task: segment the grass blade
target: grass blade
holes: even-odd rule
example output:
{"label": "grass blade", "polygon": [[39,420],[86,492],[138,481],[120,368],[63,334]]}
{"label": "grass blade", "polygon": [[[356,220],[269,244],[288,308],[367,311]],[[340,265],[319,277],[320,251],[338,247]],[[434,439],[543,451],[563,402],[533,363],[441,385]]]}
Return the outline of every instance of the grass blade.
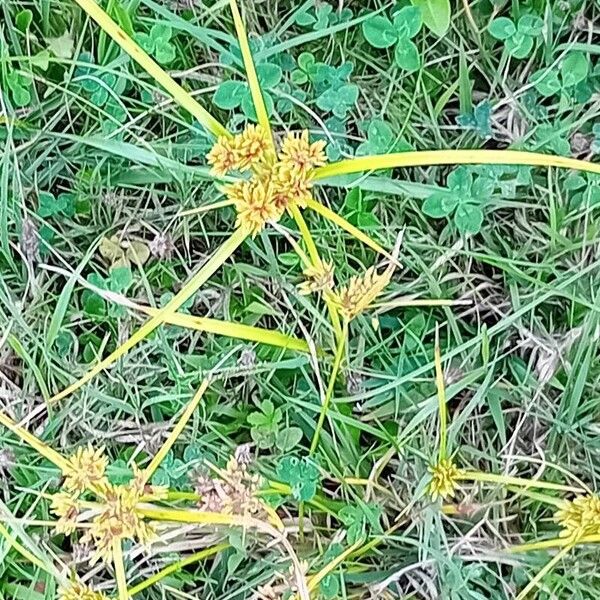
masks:
{"label": "grass blade", "polygon": [[98,374],[116,361],[128,351],[140,342],[165,321],[165,317],[173,314],[198,290],[231,255],[248,235],[243,229],[237,229],[223,244],[188,282],[165,307],[161,309],[127,340],[108,356],[87,372],[84,376],[50,399],[50,403],[58,401],[76,391]]}
{"label": "grass blade", "polygon": [[[305,353],[309,353],[309,347],[307,342],[301,339],[279,332],[238,323],[180,313],[174,313],[164,316],[164,322],[176,326],[229,337],[251,341],[274,346]],[[159,313],[159,309],[137,305],[136,307],[152,317]]]}
{"label": "grass blade", "polygon": [[307,207],[313,210],[320,215],[333,223],[375,251],[381,254],[397,265],[398,261],[392,255],[359,229],[342,217],[321,203],[315,200],[308,200]]}
{"label": "grass blade", "polygon": [[501,150],[487,150],[473,149],[471,150],[440,150],[394,153],[382,155],[374,155],[345,160],[330,164],[316,169],[313,178],[317,180],[335,176],[360,172],[401,167],[408,167],[463,164],[492,164],[554,167],[570,169],[600,174],[600,165],[592,162],[558,156],[523,151]]}
{"label": "grass blade", "polygon": [[119,600],[129,600],[130,596],[128,592],[121,542],[122,541],[118,540],[114,542],[112,550],[112,556],[114,564],[116,581],[117,582],[118,596]]}
{"label": "grass blade", "polygon": [[38,558],[20,543],[6,528],[1,522],[0,524],[0,534],[6,541],[9,547],[11,547],[39,569],[55,577],[55,573],[51,570]]}
{"label": "grass blade", "polygon": [[439,340],[439,329],[436,324],[435,335],[435,347],[434,352],[435,374],[436,383],[439,406],[439,424],[440,428],[439,443],[439,461],[445,460],[447,453],[447,402],[446,395]]}
{"label": "grass blade", "polygon": [[205,379],[182,414],[177,423],[162,446],[152,460],[148,467],[144,470],[143,479],[144,484],[148,482],[167,454],[179,437],[198,405],[210,383],[209,379]]}
{"label": "grass blade", "polygon": [[23,441],[56,466],[63,472],[69,468],[69,464],[68,460],[22,427],[17,424],[9,417],[0,411],[0,423],[15,434]]}
{"label": "grass blade", "polygon": [[259,125],[267,132],[273,146],[273,151],[275,151],[270,122],[251,52],[244,23],[240,14],[236,0],[230,0],[230,6],[238,39],[239,44],[245,67],[248,85],[250,89]]}
{"label": "grass blade", "polygon": [[75,0],[82,9],[134,60],[169,93],[178,104],[192,114],[205,128],[216,136],[230,135],[226,128],[195,100],[192,95],[172,79],[170,75],[165,71],[132,39],[128,36],[94,0]]}
{"label": "grass blade", "polygon": [[318,572],[307,580],[307,584],[309,591],[315,590],[324,578],[334,570],[350,555],[357,549],[364,544],[364,540],[362,538],[333,559]]}
{"label": "grass blade", "polygon": [[205,549],[172,564],[162,569],[136,586],[129,588],[129,596],[133,596],[139,593],[157,583],[164,578],[179,571],[187,566],[201,561],[227,549],[231,546],[225,542]]}
{"label": "grass blade", "polygon": [[572,549],[572,543],[558,552],[536,575],[519,594],[516,598],[516,600],[524,600],[534,588],[536,588],[541,579]]}
{"label": "grass blade", "polygon": [[514,477],[474,471],[464,471],[457,479],[465,481],[473,481],[531,488],[545,489],[565,492],[580,493],[584,491],[580,488],[559,484],[531,479]]}

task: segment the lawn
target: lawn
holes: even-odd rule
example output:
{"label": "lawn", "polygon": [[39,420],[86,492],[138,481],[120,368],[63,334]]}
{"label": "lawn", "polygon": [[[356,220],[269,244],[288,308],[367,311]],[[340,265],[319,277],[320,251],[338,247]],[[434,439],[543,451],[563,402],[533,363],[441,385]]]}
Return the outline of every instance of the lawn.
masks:
{"label": "lawn", "polygon": [[255,599],[259,600],[391,598],[469,600],[597,598],[600,531],[599,463],[600,369],[600,7],[596,1],[420,0],[314,1],[260,0],[1,0],[0,22],[0,600]]}

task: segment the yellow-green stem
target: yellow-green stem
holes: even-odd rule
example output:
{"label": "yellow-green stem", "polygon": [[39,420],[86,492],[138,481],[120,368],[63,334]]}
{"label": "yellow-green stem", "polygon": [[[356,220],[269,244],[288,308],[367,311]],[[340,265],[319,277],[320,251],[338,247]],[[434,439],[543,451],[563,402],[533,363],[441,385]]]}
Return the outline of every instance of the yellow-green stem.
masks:
{"label": "yellow-green stem", "polygon": [[112,555],[115,571],[115,576],[117,584],[118,594],[119,600],[129,600],[130,596],[128,592],[127,585],[121,541],[117,539],[113,544]]}
{"label": "yellow-green stem", "polygon": [[108,356],[87,372],[84,376],[50,399],[50,403],[58,401],[78,390],[96,375],[111,365],[130,349],[140,342],[165,321],[165,316],[174,314],[214,273],[233,253],[246,238],[248,234],[244,229],[240,228],[235,231],[173,298],[165,307],[161,309],[127,340]]}
{"label": "yellow-green stem", "polygon": [[456,478],[457,480],[468,481],[473,481],[523,487],[526,488],[534,488],[552,490],[575,493],[581,493],[583,490],[579,488],[531,479],[513,477],[488,473],[467,470],[460,473]]}
{"label": "yellow-green stem", "polygon": [[164,459],[167,454],[179,437],[198,405],[210,383],[209,379],[205,379],[200,386],[198,390],[184,411],[165,442],[156,454],[144,472],[142,480],[144,484],[149,481]]}
{"label": "yellow-green stem", "polygon": [[344,319],[342,327],[342,332],[338,342],[331,373],[328,385],[323,403],[310,448],[309,454],[313,455],[318,445],[320,436],[333,394],[337,376],[343,357],[348,330],[348,321]]}
{"label": "yellow-green stem", "polygon": [[0,534],[13,549],[38,568],[47,573],[54,576],[56,574],[38,558],[20,543],[6,528],[1,522],[0,525]]}
{"label": "yellow-green stem", "polygon": [[572,544],[564,548],[557,553],[556,556],[545,565],[519,594],[515,600],[524,600],[533,589],[537,587],[538,584],[549,571],[572,549]]}
{"label": "yellow-green stem", "polygon": [[207,548],[181,560],[169,565],[137,585],[129,588],[129,595],[133,596],[139,593],[157,583],[164,578],[180,570],[185,567],[208,558],[225,550],[231,546],[227,543],[223,543]]}
{"label": "yellow-green stem", "polygon": [[375,170],[424,166],[466,164],[491,164],[554,167],[570,169],[600,174],[600,164],[564,157],[524,151],[467,149],[468,150],[441,150],[406,152],[360,157],[337,162],[316,169],[313,178],[317,180],[342,175]]}
{"label": "yellow-green stem", "polygon": [[445,389],[444,376],[442,366],[440,345],[439,340],[439,330],[436,325],[434,356],[436,382],[439,407],[439,425],[440,429],[439,444],[439,461],[446,459],[447,455],[447,402]]}

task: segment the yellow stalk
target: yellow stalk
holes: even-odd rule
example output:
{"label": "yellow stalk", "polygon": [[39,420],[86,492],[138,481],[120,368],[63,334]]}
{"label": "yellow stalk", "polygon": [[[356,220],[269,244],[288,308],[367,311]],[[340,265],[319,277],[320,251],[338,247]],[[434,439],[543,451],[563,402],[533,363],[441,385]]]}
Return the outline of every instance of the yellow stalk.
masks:
{"label": "yellow stalk", "polygon": [[50,399],[50,403],[56,402],[76,391],[98,374],[116,361],[128,351],[145,338],[183,305],[214,273],[233,253],[248,235],[244,229],[238,228],[174,297],[165,307],[161,309],[127,340],[108,356],[87,372],[84,376]]}
{"label": "yellow stalk", "polygon": [[179,437],[198,405],[210,383],[209,379],[205,379],[182,414],[177,423],[162,446],[144,471],[142,480],[144,484],[148,482],[167,454]]}
{"label": "yellow stalk", "polygon": [[17,435],[23,441],[56,466],[64,473],[69,468],[69,464],[68,460],[22,427],[17,424],[0,410],[0,423]]}
{"label": "yellow stalk", "polygon": [[234,203],[231,199],[226,199],[208,205],[202,206],[196,208],[183,211],[177,214],[178,217],[200,214],[221,208],[233,205]]}
{"label": "yellow stalk", "polygon": [[364,540],[359,540],[331,561],[317,573],[308,578],[307,584],[309,591],[314,591],[325,577],[338,567],[344,560],[363,544]]}
{"label": "yellow stalk", "polygon": [[[290,210],[293,217],[298,227],[309,254],[313,266],[320,266],[321,260],[318,250],[308,227],[301,212],[297,206],[292,206]],[[332,325],[338,340],[342,333],[338,311],[333,302],[324,294],[324,299],[326,304]]]}
{"label": "yellow stalk", "polygon": [[469,300],[432,299],[421,299],[399,298],[400,299],[378,304],[377,308],[386,310],[394,308],[415,307],[441,307],[464,306],[472,306],[473,302]]}
{"label": "yellow stalk", "polygon": [[375,251],[381,254],[398,266],[398,261],[394,257],[368,236],[359,229],[351,224],[345,219],[327,207],[315,200],[308,200],[307,207],[313,210],[320,215],[333,223]]}
{"label": "yellow stalk", "polygon": [[436,323],[434,356],[436,384],[439,406],[439,423],[440,429],[439,452],[439,460],[440,462],[446,458],[447,434],[447,403],[443,371],[441,357],[439,338],[439,329]]}
{"label": "yellow stalk", "polygon": [[583,536],[575,541],[571,538],[564,538],[560,537],[523,544],[515,545],[507,548],[507,552],[514,554],[525,553],[542,550],[547,550],[553,548],[562,548],[568,546],[575,546],[579,545],[600,543],[600,535],[596,534],[594,535]]}
{"label": "yellow stalk", "polygon": [[344,319],[341,336],[339,337],[331,373],[328,386],[326,391],[324,400],[309,451],[309,455],[313,455],[318,445],[320,435],[329,407],[333,394],[336,380],[343,356],[348,329],[348,321]]}
{"label": "yellow stalk", "polygon": [[129,600],[130,596],[128,592],[123,556],[122,548],[120,540],[118,540],[113,543],[112,552],[112,556],[114,564],[116,581],[118,590],[118,596],[119,600]]}
{"label": "yellow stalk", "polygon": [[523,496],[560,508],[564,505],[564,500],[559,498],[521,488],[512,486],[507,487],[508,490],[521,496]]}
{"label": "yellow stalk", "polygon": [[136,586],[129,588],[129,596],[133,596],[153,585],[169,575],[178,571],[185,567],[210,557],[228,548],[230,544],[222,543],[205,549],[172,564],[162,569],[158,572]]}
{"label": "yellow stalk", "polygon": [[536,480],[530,479],[513,477],[475,471],[465,471],[456,477],[458,480],[467,481],[473,481],[528,488],[535,488],[577,493],[585,491],[580,488]]}
{"label": "yellow stalk", "polygon": [[407,152],[368,156],[345,160],[330,164],[316,169],[313,178],[317,180],[342,175],[382,169],[415,167],[420,166],[466,164],[492,164],[554,167],[570,169],[600,174],[600,164],[564,157],[524,151],[471,149],[469,150],[442,150]]}
{"label": "yellow stalk", "polygon": [[26,548],[6,529],[2,523],[0,523],[0,533],[11,547],[26,559],[40,569],[52,575],[56,575],[46,565]]}
{"label": "yellow stalk", "polygon": [[524,600],[532,590],[538,586],[538,584],[547,573],[570,551],[572,547],[571,545],[564,548],[556,554],[556,556],[545,565],[519,594],[515,600]]}
{"label": "yellow stalk", "polygon": [[248,86],[249,86],[259,125],[268,133],[268,137],[271,143],[273,152],[275,152],[274,142],[270,122],[260,86],[254,63],[248,41],[247,34],[244,23],[240,14],[236,0],[230,0],[230,6],[246,72]]}
{"label": "yellow stalk", "polygon": [[[306,341],[279,332],[233,322],[179,313],[174,313],[164,316],[164,322],[176,326],[224,336],[252,341],[306,353],[310,350]],[[159,313],[159,309],[138,305],[138,309],[150,316],[155,316]]]}
{"label": "yellow stalk", "polygon": [[217,120],[196,101],[190,93],[172,79],[170,75],[164,70],[133,40],[126,34],[94,0],[75,0],[84,11],[134,60],[169,93],[178,104],[189,112],[209,131],[216,136],[227,136],[231,135],[221,123]]}

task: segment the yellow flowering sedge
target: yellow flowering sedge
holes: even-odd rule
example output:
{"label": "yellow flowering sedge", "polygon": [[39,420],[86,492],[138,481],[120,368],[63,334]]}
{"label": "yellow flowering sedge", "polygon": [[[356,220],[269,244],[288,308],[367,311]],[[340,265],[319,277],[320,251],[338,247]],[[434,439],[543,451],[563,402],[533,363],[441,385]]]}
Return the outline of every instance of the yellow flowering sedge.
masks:
{"label": "yellow flowering sedge", "polygon": [[301,295],[307,295],[311,293],[330,292],[334,286],[334,267],[332,262],[319,261],[317,264],[309,266],[302,272],[306,280],[298,286],[298,290]]}
{"label": "yellow flowering sedge", "polygon": [[428,486],[428,492],[434,502],[438,498],[445,500],[454,497],[455,493],[459,486],[460,477],[464,475],[464,471],[458,468],[454,462],[450,459],[445,458],[429,468],[432,478]]}
{"label": "yellow flowering sedge", "polygon": [[562,528],[560,533],[560,537],[577,540],[585,536],[594,535],[600,535],[600,497],[596,495],[580,495],[569,501],[564,501],[562,505],[554,515],[554,519]]}
{"label": "yellow flowering sedge", "polygon": [[60,589],[58,595],[58,600],[108,600],[107,596],[99,592],[94,591],[93,589],[80,582],[74,582]]}
{"label": "yellow flowering sedge", "polygon": [[105,486],[108,482],[105,476],[106,468],[108,464],[108,460],[104,453],[104,447],[95,450],[90,442],[86,448],[80,447],[74,455],[70,457],[68,468],[63,471],[64,478],[63,488],[72,494],[80,494],[87,490]]}

